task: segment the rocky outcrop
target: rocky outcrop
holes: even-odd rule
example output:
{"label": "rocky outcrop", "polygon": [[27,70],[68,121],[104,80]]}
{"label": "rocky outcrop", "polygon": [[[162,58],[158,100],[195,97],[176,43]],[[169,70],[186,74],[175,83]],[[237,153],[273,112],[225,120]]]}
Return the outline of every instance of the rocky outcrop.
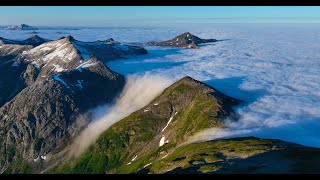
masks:
{"label": "rocky outcrop", "polygon": [[148,173],[153,174],[284,174],[319,173],[320,167],[316,165],[320,163],[320,148],[314,148],[274,139],[263,139],[252,137],[242,137],[240,138],[224,139],[185,145],[180,147],[173,152],[169,154],[164,158],[151,162],[146,166],[135,172],[144,174]]}
{"label": "rocky outcrop", "polygon": [[218,41],[215,39],[202,39],[196,36],[195,36],[188,32],[186,32],[170,40],[158,42],[156,41],[148,42],[147,44],[155,46],[168,46],[172,47],[189,48],[199,48],[199,44],[206,43],[210,43]]}

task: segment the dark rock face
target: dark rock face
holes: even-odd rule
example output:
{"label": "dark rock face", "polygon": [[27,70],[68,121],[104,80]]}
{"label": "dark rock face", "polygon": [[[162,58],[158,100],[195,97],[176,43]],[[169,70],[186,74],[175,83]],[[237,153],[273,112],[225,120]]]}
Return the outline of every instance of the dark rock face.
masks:
{"label": "dark rock face", "polygon": [[[81,122],[77,121],[78,116],[84,113],[91,108],[110,101],[119,93],[124,85],[124,77],[107,69],[101,62],[97,62],[97,64],[81,72],[77,70],[63,73],[59,75],[54,75],[54,79],[45,80],[41,80],[31,83],[35,78],[30,77],[31,81],[27,81],[31,84],[24,89],[9,102],[4,105],[0,110],[0,116],[1,136],[4,145],[0,146],[1,152],[5,157],[3,162],[1,162],[2,167],[17,157],[31,160],[36,159],[43,155],[49,156],[52,154],[57,153],[59,148],[65,147],[76,134],[86,125],[91,121],[83,118]],[[9,147],[15,148],[13,156],[7,156]],[[41,138],[41,142],[37,141]]]}
{"label": "dark rock face", "polygon": [[[3,38],[0,38],[0,96],[0,107],[6,102],[13,98],[13,97],[25,87],[23,76],[25,76],[31,71],[30,67],[25,64],[18,66],[16,62],[20,59],[22,54],[30,50],[34,47],[46,42],[49,41],[38,36],[34,35],[29,38],[25,40],[21,41],[11,40]],[[27,72],[23,72],[26,68]]]}
{"label": "dark rock face", "polygon": [[186,32],[170,40],[158,42],[155,41],[147,43],[150,45],[159,46],[169,46],[173,47],[192,48],[196,48],[200,47],[197,45],[204,43],[209,43],[218,41],[215,39],[202,39],[196,36],[195,36],[188,32]]}
{"label": "dark rock face", "polygon": [[33,47],[29,45],[0,44],[0,107],[6,102],[13,98],[16,94],[24,88],[23,82],[21,81],[20,77],[22,74],[24,70],[25,66],[21,66],[19,67],[14,65],[15,60],[16,61],[18,54],[19,56],[22,52],[30,50]]}
{"label": "dark rock face", "polygon": [[[7,167],[24,160],[30,163],[40,160],[44,162],[46,158],[54,157],[70,143],[72,138],[84,128],[90,121],[90,113],[87,112],[92,108],[112,101],[124,87],[125,81],[125,77],[109,69],[104,62],[129,55],[135,55],[147,52],[141,47],[125,45],[119,43],[95,42],[88,43],[75,40],[73,37],[69,36],[60,40],[47,42],[35,47],[28,45],[17,45],[12,42],[2,39],[4,43],[0,44],[0,52],[3,56],[0,62],[0,76],[1,90],[6,90],[8,91],[0,94],[0,141],[3,142],[0,146],[0,172],[15,172],[15,170]],[[34,36],[18,43],[32,44],[29,42],[43,42],[38,36]]]}

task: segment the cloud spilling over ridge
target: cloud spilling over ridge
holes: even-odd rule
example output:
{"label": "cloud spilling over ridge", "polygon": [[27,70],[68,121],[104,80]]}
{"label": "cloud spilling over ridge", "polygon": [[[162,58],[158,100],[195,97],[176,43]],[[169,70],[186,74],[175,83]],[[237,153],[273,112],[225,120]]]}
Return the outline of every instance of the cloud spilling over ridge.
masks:
{"label": "cloud spilling over ridge", "polygon": [[117,99],[116,99],[114,104],[112,105],[100,107],[95,109],[92,114],[98,114],[91,124],[89,124],[87,128],[83,130],[79,136],[75,140],[71,148],[71,155],[79,155],[95,141],[101,133],[120,120],[129,115],[133,112],[143,107],[149,103],[167,87],[173,82],[163,77],[147,74],[144,75],[132,75],[127,77],[127,81],[123,91]]}
{"label": "cloud spilling over ridge", "polygon": [[[318,131],[320,127],[320,63],[319,59],[320,37],[315,35],[320,31],[320,26],[284,25],[279,26],[271,25],[260,26],[248,25],[242,27],[232,28],[212,28],[208,26],[204,28],[195,27],[190,31],[200,37],[208,38],[227,39],[211,45],[207,45],[195,50],[179,50],[179,53],[172,54],[168,53],[149,58],[147,62],[142,60],[131,66],[130,71],[143,63],[153,67],[152,74],[168,75],[175,80],[187,75],[204,82],[233,97],[246,101],[245,105],[235,110],[239,118],[236,122],[231,120],[227,124],[228,128],[221,130],[213,129],[203,132],[192,140],[206,140],[236,136],[255,136],[265,138],[274,138],[297,143],[309,146],[320,147],[320,135]],[[121,69],[125,62],[118,62],[115,70],[124,73],[125,69]],[[159,62],[171,67],[162,68],[158,66]],[[182,61],[186,63],[173,65],[175,63]],[[137,68],[136,71],[142,70]]]}

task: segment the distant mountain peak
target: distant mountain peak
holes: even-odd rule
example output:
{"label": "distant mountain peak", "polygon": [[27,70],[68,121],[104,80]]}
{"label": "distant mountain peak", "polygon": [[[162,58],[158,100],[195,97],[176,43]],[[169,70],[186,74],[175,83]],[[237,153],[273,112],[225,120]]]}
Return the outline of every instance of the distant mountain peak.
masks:
{"label": "distant mountain peak", "polygon": [[4,28],[4,30],[38,30],[38,28],[30,26],[25,24],[20,24],[22,25],[11,25]]}
{"label": "distant mountain peak", "polygon": [[34,34],[29,37],[33,39],[38,38],[42,38],[35,34]]}
{"label": "distant mountain peak", "polygon": [[4,44],[19,45],[29,45],[34,46],[32,47],[38,46],[46,42],[51,41],[47,39],[45,39],[36,35],[31,35],[30,37],[24,40],[20,41],[16,40],[12,40],[0,37],[0,44]]}
{"label": "distant mountain peak", "polygon": [[109,42],[114,42],[114,39],[112,38],[110,38],[105,41]]}
{"label": "distant mountain peak", "polygon": [[162,46],[180,47],[185,48],[199,48],[199,44],[206,43],[215,42],[218,40],[214,39],[202,39],[194,35],[189,32],[184,32],[186,33],[181,34],[170,40],[158,42],[157,41],[153,41],[148,43],[149,45]]}

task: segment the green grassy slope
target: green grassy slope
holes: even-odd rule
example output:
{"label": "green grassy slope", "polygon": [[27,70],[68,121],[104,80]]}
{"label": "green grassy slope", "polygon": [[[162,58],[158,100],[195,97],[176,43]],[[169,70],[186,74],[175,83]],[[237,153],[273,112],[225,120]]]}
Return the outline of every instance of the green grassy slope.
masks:
{"label": "green grassy slope", "polygon": [[[189,77],[185,77],[172,85],[165,90],[147,106],[133,113],[112,126],[102,134],[93,146],[80,157],[56,168],[51,172],[80,173],[129,173],[146,165],[150,159],[156,160],[165,152],[173,151],[177,145],[183,142],[196,133],[207,128],[223,126],[222,119],[228,116],[232,111],[232,106],[238,104],[240,101],[224,95],[211,87],[204,84]],[[162,137],[165,137],[165,144],[159,148],[159,143]]]}

